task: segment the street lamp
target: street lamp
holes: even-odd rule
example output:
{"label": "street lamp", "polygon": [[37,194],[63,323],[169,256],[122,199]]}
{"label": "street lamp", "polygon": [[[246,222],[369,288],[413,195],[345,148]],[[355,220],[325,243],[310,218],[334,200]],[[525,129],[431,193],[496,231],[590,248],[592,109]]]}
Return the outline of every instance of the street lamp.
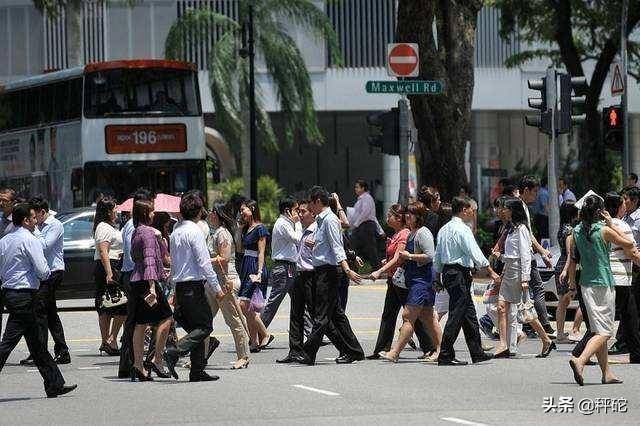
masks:
{"label": "street lamp", "polygon": [[242,47],[239,51],[240,56],[245,59],[249,58],[249,105],[250,147],[249,151],[250,161],[250,198],[257,201],[257,184],[256,161],[256,115],[255,92],[255,60],[254,37],[254,6],[253,1],[250,1],[248,7],[248,16],[243,20],[242,37]]}

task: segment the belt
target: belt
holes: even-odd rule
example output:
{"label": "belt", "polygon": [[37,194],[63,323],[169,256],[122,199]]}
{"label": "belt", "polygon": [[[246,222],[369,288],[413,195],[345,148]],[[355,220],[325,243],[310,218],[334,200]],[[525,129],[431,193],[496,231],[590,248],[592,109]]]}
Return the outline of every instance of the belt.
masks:
{"label": "belt", "polygon": [[252,250],[245,249],[244,254],[246,256],[254,257],[258,257],[258,251]]}
{"label": "belt", "polygon": [[205,281],[203,280],[194,280],[192,281],[184,281],[176,282],[175,285],[188,286],[197,286],[204,285]]}
{"label": "belt", "polygon": [[318,270],[331,269],[336,269],[340,267],[336,265],[324,264],[325,265],[316,266],[315,265],[314,270]]}
{"label": "belt", "polygon": [[446,268],[450,268],[457,269],[463,271],[468,272],[472,271],[470,267],[466,267],[459,264],[447,264],[443,266],[443,271],[445,267]]}
{"label": "belt", "polygon": [[20,289],[14,289],[10,288],[2,287],[2,291],[3,290],[6,292],[25,293],[35,293],[39,290],[37,289],[26,288]]}
{"label": "belt", "polygon": [[274,263],[278,263],[295,266],[296,264],[296,262],[294,262],[286,260],[282,260],[274,259],[273,261]]}

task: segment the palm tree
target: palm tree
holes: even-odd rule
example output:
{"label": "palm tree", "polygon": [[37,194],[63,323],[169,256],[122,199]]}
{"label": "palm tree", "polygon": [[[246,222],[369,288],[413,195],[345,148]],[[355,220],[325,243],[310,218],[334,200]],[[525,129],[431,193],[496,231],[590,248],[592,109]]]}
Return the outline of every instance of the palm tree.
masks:
{"label": "palm tree", "polygon": [[[217,117],[217,126],[229,140],[240,141],[244,139],[247,120],[249,76],[248,61],[242,59],[238,53],[237,43],[241,33],[242,23],[247,18],[250,2],[254,1],[254,31],[256,53],[262,57],[273,83],[283,116],[285,141],[292,145],[297,132],[301,132],[310,143],[318,145],[324,141],[323,136],[319,129],[314,104],[310,78],[301,53],[292,37],[286,31],[283,22],[304,28],[317,38],[326,41],[333,63],[340,63],[338,38],[326,14],[309,0],[238,0],[238,21],[234,20],[207,7],[190,10],[178,19],[170,29],[165,45],[166,58],[180,59],[185,58],[188,47],[211,35],[212,27],[221,32],[212,49],[208,63],[212,95]],[[258,93],[256,99],[257,134],[267,148],[277,150],[277,141],[268,115]]]}

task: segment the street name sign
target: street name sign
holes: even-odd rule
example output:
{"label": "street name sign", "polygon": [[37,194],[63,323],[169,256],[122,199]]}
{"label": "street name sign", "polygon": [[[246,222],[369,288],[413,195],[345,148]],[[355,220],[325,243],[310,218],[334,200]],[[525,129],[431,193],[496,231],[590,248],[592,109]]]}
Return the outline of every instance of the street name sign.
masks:
{"label": "street name sign", "polygon": [[387,46],[387,67],[388,75],[394,77],[417,77],[419,74],[419,49],[417,43],[389,43]]}
{"label": "street name sign", "polygon": [[367,93],[382,94],[403,94],[426,95],[440,94],[443,93],[444,85],[442,81],[437,80],[433,81],[429,80],[411,80],[407,81],[367,81],[365,88]]}

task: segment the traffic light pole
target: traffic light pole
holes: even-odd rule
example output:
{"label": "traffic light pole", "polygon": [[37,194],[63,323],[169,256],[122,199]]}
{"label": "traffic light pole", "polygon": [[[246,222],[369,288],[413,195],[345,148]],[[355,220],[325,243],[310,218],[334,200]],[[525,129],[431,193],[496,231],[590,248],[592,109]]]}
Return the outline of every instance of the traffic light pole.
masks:
{"label": "traffic light pole", "polygon": [[546,78],[547,86],[547,107],[551,114],[551,126],[550,143],[548,149],[548,176],[549,198],[548,208],[549,232],[550,242],[552,246],[558,245],[557,235],[560,223],[559,212],[559,203],[557,185],[556,166],[557,124],[556,120],[557,110],[557,77],[555,68],[551,68],[547,70]]}
{"label": "traffic light pole", "polygon": [[409,183],[409,137],[410,133],[409,122],[409,113],[408,102],[404,94],[398,102],[399,114],[399,149],[400,171],[400,185],[398,198],[398,202],[403,205],[407,204],[409,195],[409,191],[408,187]]}
{"label": "traffic light pole", "polygon": [[623,90],[621,97],[621,105],[623,113],[623,130],[623,160],[622,164],[623,172],[623,180],[626,179],[631,171],[631,157],[629,137],[628,115],[627,110],[628,103],[627,68],[628,63],[627,48],[627,30],[628,6],[628,0],[623,0],[621,31],[621,58],[622,68]]}

